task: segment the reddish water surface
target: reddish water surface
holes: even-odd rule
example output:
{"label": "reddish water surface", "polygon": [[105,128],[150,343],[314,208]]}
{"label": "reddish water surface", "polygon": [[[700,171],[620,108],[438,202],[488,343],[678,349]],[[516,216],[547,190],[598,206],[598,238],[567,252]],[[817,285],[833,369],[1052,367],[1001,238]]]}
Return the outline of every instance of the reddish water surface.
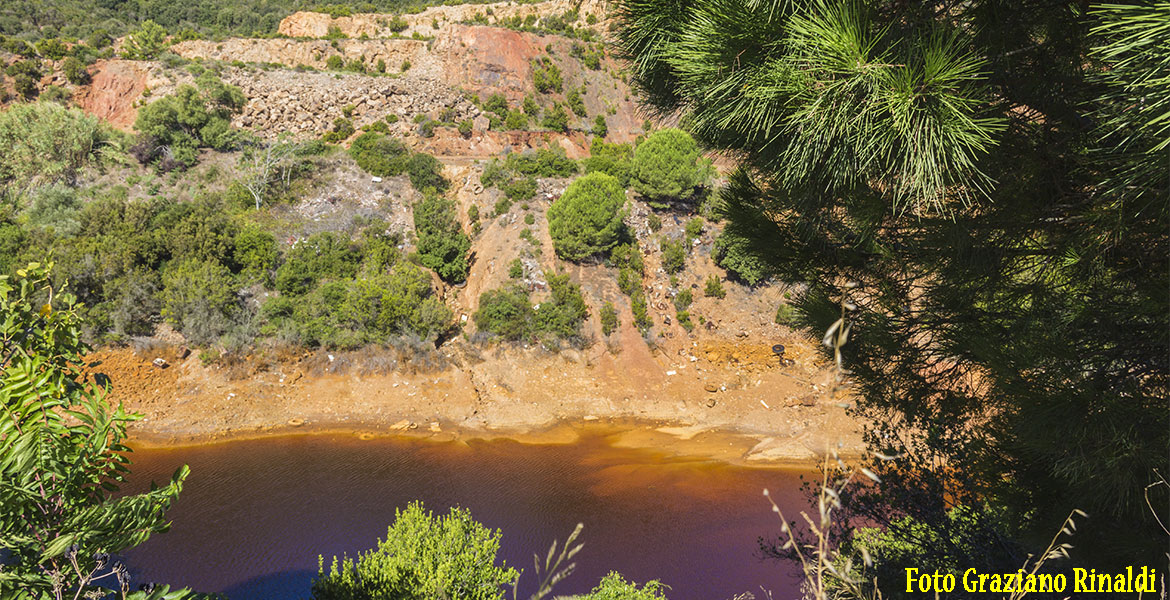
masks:
{"label": "reddish water surface", "polygon": [[[320,555],[355,554],[374,546],[394,517],[395,510],[418,498],[436,512],[458,505],[469,509],[476,521],[503,531],[501,557],[510,565],[531,571],[533,553],[544,553],[553,539],[563,540],[579,521],[585,524],[577,571],[554,591],[559,595],[588,592],[611,569],[639,583],[655,578],[670,586],[671,600],[724,600],[743,592],[772,591],[776,600],[799,597],[791,566],[757,559],[758,537],[775,535],[780,524],[761,492],[767,487],[789,516],[804,508],[797,471],[741,468],[717,462],[670,457],[650,451],[612,448],[600,435],[567,445],[527,445],[512,441],[430,442],[399,439],[360,440],[343,436],[292,436],[133,453],[135,486],[150,480],[165,481],[178,465],[189,464],[192,471],[181,497],[169,513],[174,527],[126,554],[137,581],[159,581],[227,595],[233,599],[307,599]],[[521,593],[535,581],[530,572],[522,578]]]}

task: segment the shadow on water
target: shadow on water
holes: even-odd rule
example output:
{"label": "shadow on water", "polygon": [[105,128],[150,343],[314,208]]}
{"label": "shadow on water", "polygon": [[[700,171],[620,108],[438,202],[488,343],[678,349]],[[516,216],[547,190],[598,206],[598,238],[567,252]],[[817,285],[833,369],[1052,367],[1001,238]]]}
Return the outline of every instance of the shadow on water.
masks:
{"label": "shadow on water", "polygon": [[670,587],[671,600],[721,600],[749,590],[760,598],[762,586],[780,599],[798,595],[797,581],[790,566],[758,560],[758,537],[775,535],[781,526],[760,492],[767,486],[788,515],[807,507],[799,491],[799,471],[742,468],[711,461],[682,459],[648,451],[613,448],[602,435],[566,445],[528,445],[506,440],[441,443],[398,439],[359,440],[348,436],[297,436],[135,452],[131,488],[144,489],[150,480],[164,481],[179,464],[188,463],[192,471],[182,494],[169,513],[173,528],[126,554],[138,581],[159,581],[240,599],[277,600],[307,598],[319,556],[356,555],[375,546],[400,508],[416,498],[438,513],[456,505],[469,509],[476,520],[502,533],[500,556],[511,566],[525,569],[520,592],[536,582],[531,570],[533,553],[544,555],[553,539],[563,541],[579,521],[585,524],[577,571],[555,590],[558,595],[588,592],[608,571],[615,570],[637,583],[657,578]]}

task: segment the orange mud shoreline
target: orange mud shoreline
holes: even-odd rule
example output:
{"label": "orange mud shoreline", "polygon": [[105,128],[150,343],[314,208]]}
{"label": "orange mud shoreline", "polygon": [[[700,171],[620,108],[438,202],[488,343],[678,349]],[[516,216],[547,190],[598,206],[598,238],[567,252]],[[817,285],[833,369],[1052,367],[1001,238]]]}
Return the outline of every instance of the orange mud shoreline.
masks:
{"label": "orange mud shoreline", "polygon": [[553,353],[517,348],[496,348],[487,357],[448,355],[448,363],[422,372],[408,366],[374,369],[357,353],[309,353],[272,359],[247,358],[230,365],[205,364],[193,354],[183,357],[170,345],[137,352],[128,348],[98,350],[88,357],[89,371],[108,376],[114,385],[109,398],[144,416],[128,428],[136,447],[170,447],[299,434],[353,435],[362,439],[401,436],[444,442],[507,438],[533,444],[572,443],[584,436],[604,436],[609,444],[756,466],[809,466],[834,449],[844,458],[862,454],[861,424],[846,412],[848,396],[830,385],[831,374],[810,358],[787,367],[769,359],[767,347],[738,341],[729,345],[708,344],[691,352],[645,362],[594,348]]}

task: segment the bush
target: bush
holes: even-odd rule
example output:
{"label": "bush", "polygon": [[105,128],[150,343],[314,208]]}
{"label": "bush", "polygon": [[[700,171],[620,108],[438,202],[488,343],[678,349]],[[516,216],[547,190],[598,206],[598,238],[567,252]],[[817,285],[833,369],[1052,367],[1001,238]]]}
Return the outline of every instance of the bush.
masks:
{"label": "bush", "polygon": [[598,138],[604,138],[608,133],[608,126],[604,115],[598,113],[594,120],[594,124],[591,130],[591,133]]}
{"label": "bush", "polygon": [[636,191],[654,201],[674,200],[689,197],[696,187],[706,182],[711,169],[704,159],[694,139],[687,133],[675,128],[667,128],[656,132],[635,148],[633,163],[633,186]]}
{"label": "bush", "polygon": [[40,188],[36,193],[26,213],[29,226],[52,230],[57,236],[69,236],[77,233],[80,227],[79,219],[81,204],[74,189],[60,184]]}
{"label": "bush", "polygon": [[716,239],[713,245],[711,254],[715,264],[726,270],[732,276],[750,285],[756,285],[771,276],[771,270],[753,249],[749,240],[725,228]]}
{"label": "bush", "polygon": [[603,334],[607,336],[611,335],[620,325],[619,319],[613,303],[606,301],[602,307],[599,314],[600,321],[602,328]]}
{"label": "bush", "polygon": [[414,207],[414,222],[417,235],[417,248],[423,265],[433,270],[446,282],[460,282],[466,279],[469,269],[467,253],[470,248],[470,239],[463,231],[458,220],[454,201],[430,192]]}
{"label": "bush", "polygon": [[309,292],[321,278],[352,278],[356,273],[361,257],[359,249],[356,245],[332,232],[323,232],[298,242],[287,255],[283,264],[277,269],[275,285],[277,290],[284,294],[300,295]]}
{"label": "bush", "polygon": [[87,84],[90,80],[90,76],[83,62],[76,57],[70,56],[63,61],[62,66],[62,71],[68,81],[75,85],[82,85]]}
{"label": "bush", "polygon": [[795,328],[800,325],[799,319],[799,315],[796,309],[787,303],[781,303],[778,307],[774,320],[777,324]]}
{"label": "bush", "polygon": [[122,49],[122,57],[133,60],[148,60],[156,58],[167,46],[167,31],[160,25],[151,20],[145,20],[140,28],[128,35]]}
{"label": "bush", "polygon": [[372,175],[382,177],[396,176],[405,172],[409,161],[410,151],[401,141],[379,133],[368,132],[360,135],[354,139],[348,151],[350,155],[361,168]]}
{"label": "bush", "polygon": [[465,138],[470,137],[473,128],[473,124],[471,120],[463,120],[458,123],[457,127],[459,134]]}
{"label": "bush", "polygon": [[527,94],[523,101],[523,112],[529,116],[535,118],[539,116],[540,111],[540,107],[533,96]]}
{"label": "bush", "polygon": [[[219,150],[226,150],[238,143],[241,135],[230,126],[230,118],[242,108],[246,100],[239,88],[224,83],[209,72],[197,78],[198,87],[187,85],[180,86],[173,95],[158,100],[140,109],[134,126],[152,145],[153,151],[141,154],[139,159],[145,162],[162,159],[164,168],[177,167],[184,168],[193,165],[197,159],[196,150],[201,147],[209,147]],[[164,148],[170,148],[170,154],[162,154]]]}
{"label": "bush", "polygon": [[580,286],[572,283],[568,274],[553,275],[549,272],[546,276],[551,294],[550,299],[540,303],[536,313],[537,331],[561,339],[580,339],[580,325],[587,319],[589,313],[580,292]]}
{"label": "bush", "polygon": [[258,277],[267,282],[270,273],[276,266],[279,254],[275,238],[273,234],[254,225],[243,227],[237,234],[234,241],[233,260],[243,273],[251,277]]}
{"label": "bush", "polygon": [[341,70],[345,67],[345,62],[342,56],[338,55],[330,55],[326,60],[325,67],[329,70]]}
{"label": "bush", "polygon": [[510,262],[508,276],[512,279],[519,279],[523,277],[524,271],[521,259],[517,258]]}
{"label": "bush", "polygon": [[702,233],[704,224],[703,219],[699,217],[695,217],[688,221],[685,226],[685,235],[688,242],[699,237]]}
{"label": "bush", "polygon": [[558,148],[554,149],[541,148],[534,151],[508,155],[505,166],[522,174],[538,177],[569,177],[578,173],[577,163],[565,156],[564,151]]}
{"label": "bush", "polygon": [[312,585],[312,597],[316,600],[349,600],[357,598],[416,598],[423,599],[456,598],[467,600],[501,600],[505,594],[502,586],[511,584],[519,574],[504,564],[495,566],[501,533],[487,529],[472,519],[470,512],[454,507],[447,516],[439,517],[428,511],[418,502],[413,502],[403,511],[396,511],[396,519],[376,549],[352,559],[334,557],[327,572],[323,557],[319,559],[319,572]]}
{"label": "bush", "polygon": [[531,62],[533,83],[537,91],[541,93],[550,93],[552,92],[561,93],[563,89],[562,75],[558,66],[548,56],[540,56]]}
{"label": "bush", "polygon": [[719,277],[715,275],[710,275],[707,279],[705,284],[704,295],[708,297],[713,297],[722,299],[726,296],[726,292]]}
{"label": "bush", "polygon": [[327,131],[322,137],[322,141],[329,143],[335,143],[343,141],[349,138],[355,131],[354,127],[351,120],[343,117],[338,117],[333,122],[331,130]]}
{"label": "bush", "polygon": [[423,153],[415,153],[411,155],[407,166],[410,179],[414,189],[424,192],[430,188],[440,193],[445,192],[450,184],[442,174],[442,164],[431,155]]}
{"label": "bush", "polygon": [[227,330],[238,304],[238,299],[230,271],[218,262],[189,259],[168,266],[162,277],[162,316],[169,322],[177,326],[186,338],[196,345],[205,345],[214,341]]}
{"label": "bush", "polygon": [[547,111],[541,123],[543,127],[555,131],[568,132],[568,115],[561,104],[554,104],[552,108]]}
{"label": "bush", "polygon": [[588,594],[580,596],[580,600],[666,600],[666,595],[662,592],[666,587],[656,581],[648,581],[639,590],[638,585],[624,579],[617,573],[612,572],[605,576],[594,590]]}
{"label": "bush", "polygon": [[690,289],[683,289],[676,293],[673,300],[673,303],[677,311],[683,311],[688,309],[693,302],[693,295]]}
{"label": "bush", "polygon": [[587,115],[586,108],[582,97],[577,89],[573,88],[566,93],[566,101],[571,110],[577,115],[583,117]]}
{"label": "bush", "polygon": [[593,173],[575,180],[548,210],[549,230],[558,256],[567,260],[579,261],[592,256],[605,253],[617,245],[625,231],[623,220],[625,216],[625,193],[617,179],[601,173]]}
{"label": "bush", "polygon": [[675,274],[683,270],[685,265],[686,251],[685,245],[680,241],[676,240],[670,241],[663,239],[660,246],[662,251],[662,264],[665,271],[669,274]]}
{"label": "bush", "polygon": [[632,171],[633,146],[626,144],[611,144],[595,137],[590,146],[590,156],[583,160],[582,165],[586,173],[600,172],[613,176],[619,180],[623,188],[629,187]]}
{"label": "bush", "polygon": [[89,164],[97,163],[102,155],[100,149],[111,138],[108,130],[94,117],[74,108],[67,108],[55,103],[40,102],[31,104],[17,104],[0,113],[0,182],[13,182],[23,185],[73,181],[80,169]]}
{"label": "bush", "polygon": [[480,296],[479,307],[473,316],[478,330],[490,333],[508,340],[517,341],[525,338],[531,334],[534,328],[535,315],[530,303],[527,292],[520,286],[511,286],[485,292]]}

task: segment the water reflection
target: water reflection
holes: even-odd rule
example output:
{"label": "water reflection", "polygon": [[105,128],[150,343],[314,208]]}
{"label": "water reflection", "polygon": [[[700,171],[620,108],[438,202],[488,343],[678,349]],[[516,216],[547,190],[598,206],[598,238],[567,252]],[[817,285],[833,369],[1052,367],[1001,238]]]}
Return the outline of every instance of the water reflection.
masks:
{"label": "water reflection", "polygon": [[779,525],[760,492],[767,486],[791,515],[802,505],[797,472],[740,468],[712,462],[677,459],[648,451],[611,448],[600,435],[569,445],[526,445],[511,441],[433,443],[398,439],[359,440],[341,436],[297,436],[134,453],[134,485],[167,478],[180,463],[189,463],[192,473],[172,512],[173,528],[127,554],[138,580],[160,581],[228,595],[234,599],[306,599],[319,555],[354,554],[373,547],[394,517],[395,510],[418,498],[436,512],[456,505],[468,508],[477,521],[503,531],[501,554],[511,566],[531,571],[532,553],[543,553],[554,538],[563,541],[578,521],[585,523],[577,572],[557,588],[557,594],[585,593],[612,569],[638,582],[656,578],[671,586],[670,599],[720,600],[747,591],[773,590],[776,599],[797,597],[796,582],[789,567],[756,558],[757,537],[777,532]]}

